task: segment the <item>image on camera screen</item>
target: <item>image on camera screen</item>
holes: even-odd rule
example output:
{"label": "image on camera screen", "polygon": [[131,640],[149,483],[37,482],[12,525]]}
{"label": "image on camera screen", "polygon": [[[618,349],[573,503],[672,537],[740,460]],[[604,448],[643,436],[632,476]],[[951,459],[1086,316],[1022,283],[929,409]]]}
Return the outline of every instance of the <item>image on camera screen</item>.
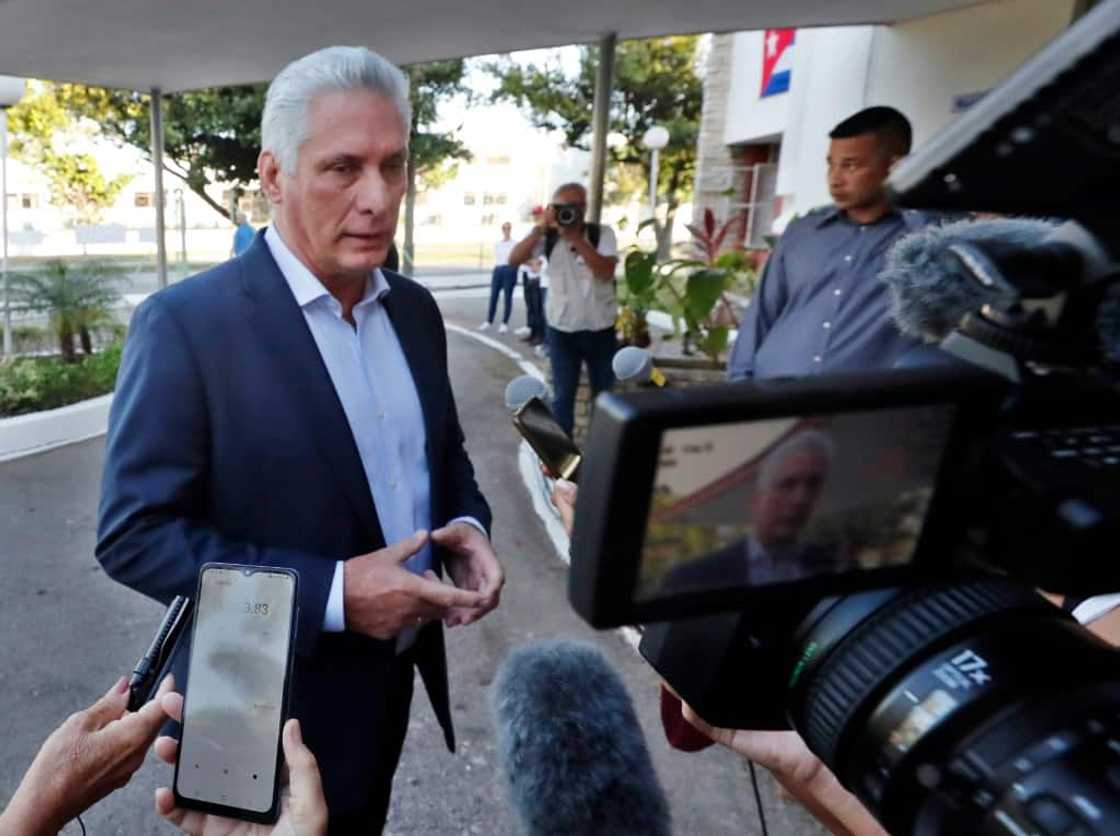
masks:
{"label": "image on camera screen", "polygon": [[661,445],[634,600],[647,601],[682,592],[784,583],[822,575],[903,565],[911,560],[919,540],[956,408],[952,404],[785,418],[665,430]]}

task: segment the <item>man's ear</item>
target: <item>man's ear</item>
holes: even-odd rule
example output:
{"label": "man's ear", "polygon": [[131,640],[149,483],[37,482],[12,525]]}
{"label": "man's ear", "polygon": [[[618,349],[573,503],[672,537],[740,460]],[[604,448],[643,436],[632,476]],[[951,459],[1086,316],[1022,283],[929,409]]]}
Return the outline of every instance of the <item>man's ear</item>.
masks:
{"label": "man's ear", "polygon": [[279,182],[282,175],[279,161],[271,150],[262,150],[258,158],[258,171],[261,189],[272,204],[278,204],[282,202],[282,189]]}

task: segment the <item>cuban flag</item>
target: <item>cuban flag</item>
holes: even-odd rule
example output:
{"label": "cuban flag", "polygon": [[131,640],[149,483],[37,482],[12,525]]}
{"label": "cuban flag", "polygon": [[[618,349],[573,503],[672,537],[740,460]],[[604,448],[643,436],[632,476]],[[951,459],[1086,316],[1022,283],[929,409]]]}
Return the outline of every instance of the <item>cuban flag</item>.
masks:
{"label": "cuban flag", "polygon": [[764,31],[763,46],[763,60],[760,99],[789,91],[793,54],[793,47],[796,29],[768,29]]}

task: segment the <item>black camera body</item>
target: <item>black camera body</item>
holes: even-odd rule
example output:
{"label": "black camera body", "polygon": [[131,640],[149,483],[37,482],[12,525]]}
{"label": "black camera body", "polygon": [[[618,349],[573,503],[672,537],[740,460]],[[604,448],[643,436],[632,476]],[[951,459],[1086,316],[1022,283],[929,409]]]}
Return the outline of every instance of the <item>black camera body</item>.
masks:
{"label": "black camera body", "polygon": [[586,212],[586,208],[583,204],[575,203],[570,203],[566,204],[553,204],[552,207],[555,219],[557,224],[562,227],[577,227],[583,224]]}

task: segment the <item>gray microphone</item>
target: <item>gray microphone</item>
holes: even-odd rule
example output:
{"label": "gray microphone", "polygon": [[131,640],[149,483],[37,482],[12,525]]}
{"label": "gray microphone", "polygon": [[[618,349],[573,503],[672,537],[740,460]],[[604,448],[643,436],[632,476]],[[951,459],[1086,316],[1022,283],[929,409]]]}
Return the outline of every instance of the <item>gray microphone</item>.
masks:
{"label": "gray microphone", "polygon": [[667,381],[663,374],[654,366],[652,353],[645,349],[632,346],[626,346],[615,353],[611,363],[616,379],[621,382],[629,382],[645,385],[652,384],[661,387],[665,386]]}
{"label": "gray microphone", "polygon": [[641,726],[621,678],[596,646],[564,640],[543,640],[515,649],[499,668],[489,692],[497,733],[497,749],[514,805],[528,836],[671,836],[670,808],[653,766]]}
{"label": "gray microphone", "polygon": [[546,401],[548,393],[546,386],[539,378],[531,375],[523,375],[511,380],[505,389],[504,397],[506,408],[512,412],[516,411],[534,396]]}

